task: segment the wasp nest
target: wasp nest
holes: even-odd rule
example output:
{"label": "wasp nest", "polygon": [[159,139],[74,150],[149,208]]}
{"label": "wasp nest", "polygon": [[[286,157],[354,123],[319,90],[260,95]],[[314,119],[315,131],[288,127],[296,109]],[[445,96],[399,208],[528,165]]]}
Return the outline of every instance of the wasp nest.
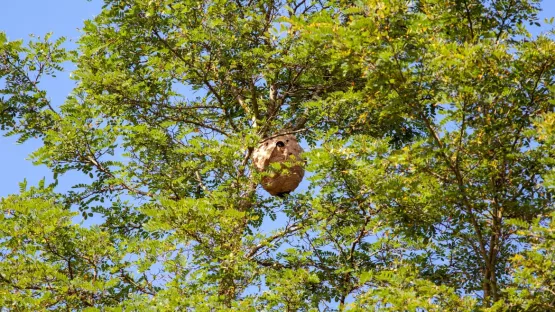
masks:
{"label": "wasp nest", "polygon": [[[263,188],[273,196],[282,196],[291,192],[296,189],[302,180],[304,175],[303,161],[301,157],[302,149],[294,135],[280,135],[263,141],[253,152],[253,159],[254,165],[259,172],[268,172],[262,179],[261,184]],[[279,169],[269,168],[272,163],[280,163]]]}

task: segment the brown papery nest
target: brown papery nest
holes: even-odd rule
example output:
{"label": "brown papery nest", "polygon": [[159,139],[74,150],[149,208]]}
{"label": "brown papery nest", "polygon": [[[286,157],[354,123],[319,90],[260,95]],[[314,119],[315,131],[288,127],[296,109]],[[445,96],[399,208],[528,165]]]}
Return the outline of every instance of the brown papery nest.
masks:
{"label": "brown papery nest", "polygon": [[[265,140],[253,151],[253,162],[256,169],[260,172],[265,172],[265,176],[262,178],[261,185],[267,192],[274,196],[283,196],[295,190],[303,179],[304,173],[304,162],[301,156],[303,150],[294,135],[287,134],[275,136]],[[274,165],[275,163],[279,164],[278,168]]]}

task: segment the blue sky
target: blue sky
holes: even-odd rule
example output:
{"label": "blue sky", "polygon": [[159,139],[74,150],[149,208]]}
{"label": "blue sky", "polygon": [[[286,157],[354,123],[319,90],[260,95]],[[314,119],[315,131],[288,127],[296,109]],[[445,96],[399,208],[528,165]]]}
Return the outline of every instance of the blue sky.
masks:
{"label": "blue sky", "polygon": [[[54,1],[36,0],[8,0],[3,3],[0,12],[0,31],[5,31],[10,40],[21,39],[27,39],[29,34],[42,35],[48,32],[53,32],[55,37],[64,36],[74,43],[79,36],[79,29],[83,24],[84,20],[91,18],[101,11],[102,0],[87,1],[83,0],[58,0]],[[46,168],[34,166],[30,161],[26,160],[27,156],[41,145],[39,141],[29,141],[21,145],[16,144],[16,139],[12,137],[7,138],[0,135],[0,197],[18,192],[18,183],[26,178],[30,185],[35,185],[41,178],[51,176]],[[42,84],[48,91],[53,103],[58,104],[62,102],[72,89],[73,83],[69,78],[69,71],[64,75],[59,75],[55,81],[46,81]],[[555,0],[544,0],[541,18],[555,16]],[[65,181],[71,183],[76,181]]]}
{"label": "blue sky", "polygon": [[[79,29],[83,24],[84,20],[92,18],[101,11],[102,1],[96,0],[91,1],[81,0],[58,0],[54,1],[34,0],[15,0],[11,1],[3,1],[0,13],[0,30],[7,33],[9,40],[23,39],[27,40],[30,34],[41,36],[48,32],[54,32],[54,37],[65,36],[68,40],[70,45],[74,45],[80,34]],[[23,144],[16,144],[16,138],[0,136],[0,197],[19,192],[19,182],[26,178],[29,185],[36,185],[38,181],[44,177],[52,176],[45,167],[35,166],[27,159],[28,155],[40,146],[39,140],[28,141]],[[54,104],[62,103],[71,90],[74,84],[69,78],[69,71],[63,75],[59,75],[57,80],[46,81],[41,85],[48,91],[48,95]]]}

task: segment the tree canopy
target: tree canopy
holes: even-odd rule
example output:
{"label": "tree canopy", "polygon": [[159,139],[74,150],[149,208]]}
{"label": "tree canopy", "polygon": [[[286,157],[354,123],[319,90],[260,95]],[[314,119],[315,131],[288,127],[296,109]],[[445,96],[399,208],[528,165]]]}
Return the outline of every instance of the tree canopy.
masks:
{"label": "tree canopy", "polygon": [[[28,41],[10,41],[0,32],[0,128],[23,143],[33,137],[43,143],[30,157],[53,172],[50,180],[31,187],[22,181],[20,192],[0,200],[0,306],[13,311],[49,310],[128,311],[555,311],[555,215],[553,191],[555,184],[555,31],[532,36],[528,26],[539,25],[540,0],[368,0],[364,1],[252,0],[105,0],[101,13],[85,22],[75,50],[50,34]],[[258,186],[264,174],[253,169],[252,152],[263,139],[282,133],[294,134],[303,144],[307,184],[284,198],[270,196]],[[63,103],[52,103],[39,82],[60,73],[71,63],[75,88]],[[69,174],[81,173],[81,183],[64,193],[56,185]],[[97,220],[91,227],[74,221],[76,215]]]}

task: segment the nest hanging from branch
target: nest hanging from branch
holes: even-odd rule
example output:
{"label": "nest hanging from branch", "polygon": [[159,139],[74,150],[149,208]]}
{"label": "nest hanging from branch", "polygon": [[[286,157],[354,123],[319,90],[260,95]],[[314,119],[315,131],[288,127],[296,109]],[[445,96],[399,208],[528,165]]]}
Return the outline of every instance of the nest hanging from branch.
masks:
{"label": "nest hanging from branch", "polygon": [[[295,190],[303,179],[304,173],[304,162],[301,157],[303,150],[294,136],[289,134],[272,137],[263,141],[253,152],[253,162],[256,169],[260,172],[266,172],[266,174],[262,179],[261,184],[264,189],[273,196],[283,196]],[[270,164],[279,163],[279,168],[277,169]]]}

